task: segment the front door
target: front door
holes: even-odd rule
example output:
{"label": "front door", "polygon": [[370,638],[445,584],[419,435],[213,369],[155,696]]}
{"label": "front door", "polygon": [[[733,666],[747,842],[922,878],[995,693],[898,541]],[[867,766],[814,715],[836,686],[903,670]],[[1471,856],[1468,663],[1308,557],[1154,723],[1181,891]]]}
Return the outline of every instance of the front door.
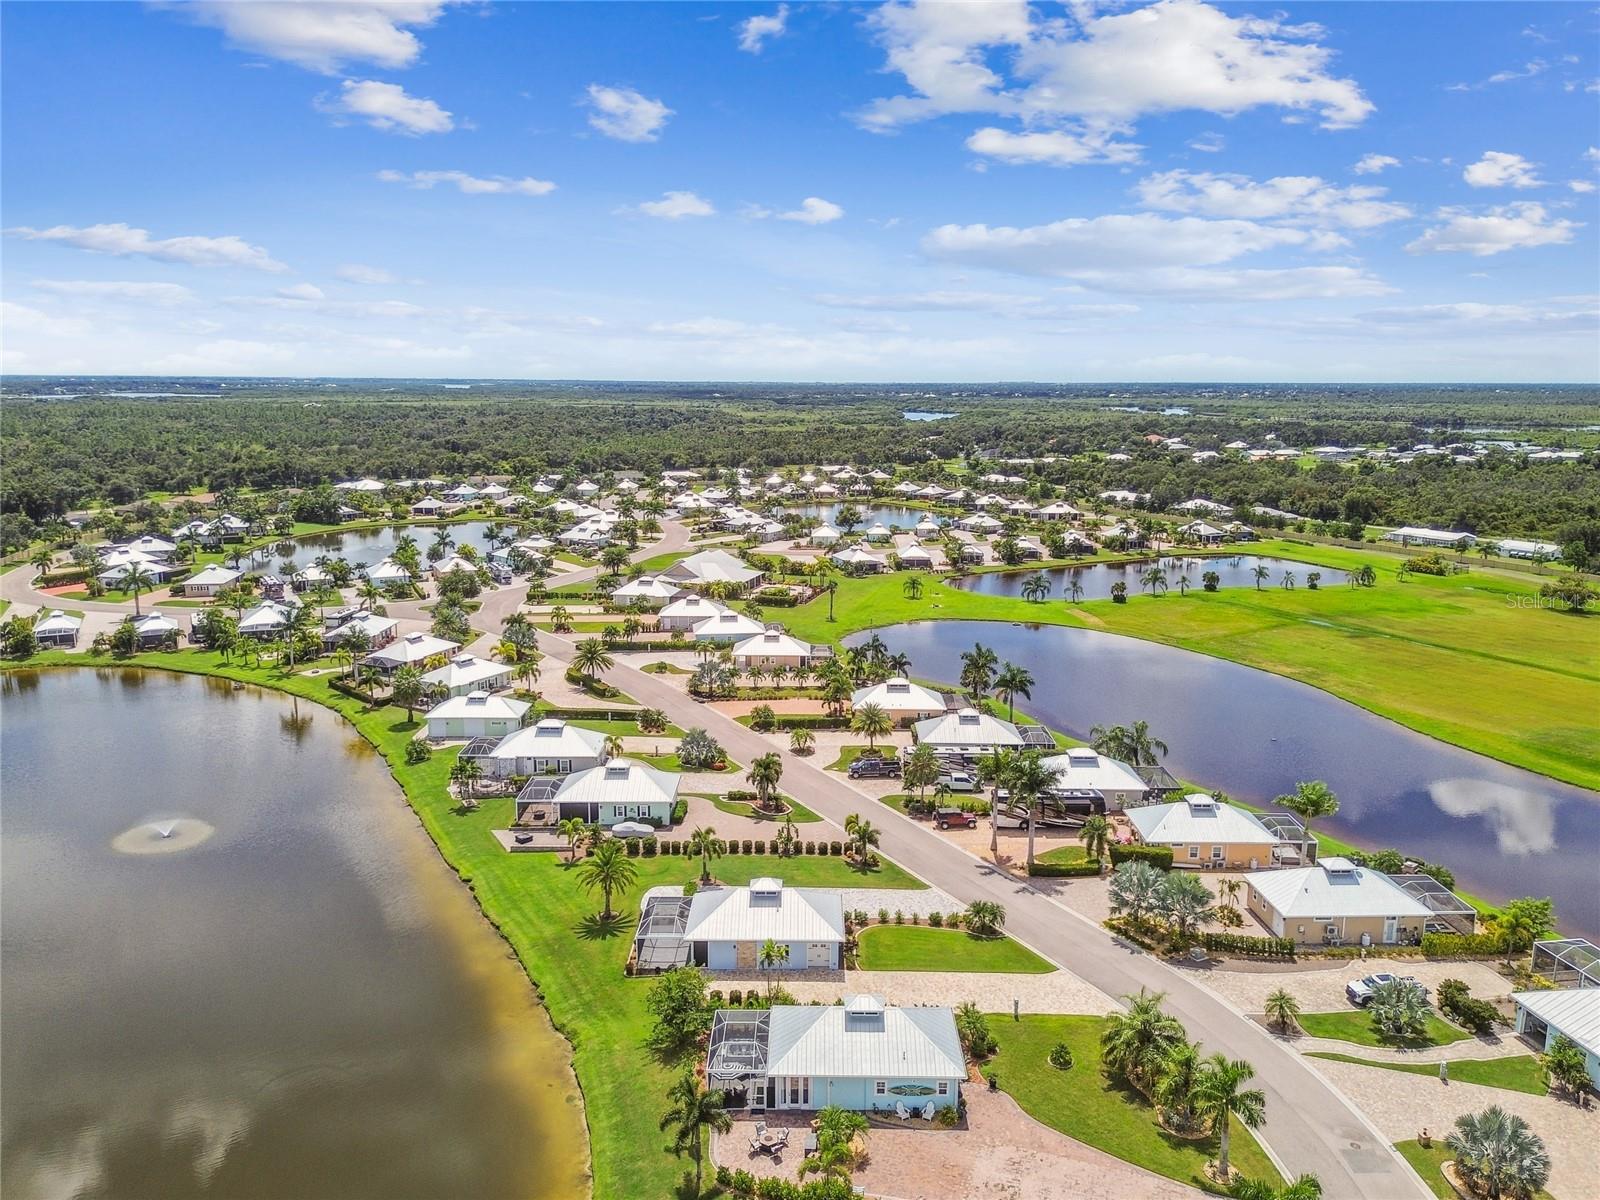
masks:
{"label": "front door", "polygon": [[783,1081],[783,1108],[810,1108],[809,1077],[785,1077]]}
{"label": "front door", "polygon": [[757,965],[756,943],[748,941],[742,941],[735,944],[735,968],[739,970],[754,970]]}
{"label": "front door", "polygon": [[1385,918],[1382,939],[1384,944],[1393,944],[1397,939],[1397,917],[1391,916]]}

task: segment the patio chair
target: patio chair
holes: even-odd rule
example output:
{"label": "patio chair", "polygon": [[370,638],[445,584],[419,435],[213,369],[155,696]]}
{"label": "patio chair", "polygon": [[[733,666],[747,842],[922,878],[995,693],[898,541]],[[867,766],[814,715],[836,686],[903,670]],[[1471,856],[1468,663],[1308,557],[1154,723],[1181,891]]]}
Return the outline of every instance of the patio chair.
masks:
{"label": "patio chair", "polygon": [[925,1121],[931,1122],[935,1119],[936,1111],[936,1106],[932,1101],[928,1101],[923,1107],[920,1114]]}
{"label": "patio chair", "polygon": [[897,1101],[895,1105],[895,1112],[897,1117],[903,1121],[907,1121],[911,1119],[911,1114],[904,1103]]}

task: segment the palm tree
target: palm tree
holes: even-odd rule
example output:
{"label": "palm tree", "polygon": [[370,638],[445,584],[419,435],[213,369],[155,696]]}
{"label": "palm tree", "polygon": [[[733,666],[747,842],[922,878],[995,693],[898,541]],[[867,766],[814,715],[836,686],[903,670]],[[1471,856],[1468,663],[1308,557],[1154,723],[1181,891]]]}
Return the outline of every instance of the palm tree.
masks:
{"label": "palm tree", "polygon": [[1087,818],[1079,832],[1079,840],[1083,842],[1086,855],[1099,864],[1103,863],[1111,842],[1112,831],[1110,823],[1104,816],[1096,814]]}
{"label": "palm tree", "polygon": [[1031,700],[1031,688],[1035,681],[1028,669],[1007,662],[994,679],[993,692],[1008,704],[1008,721],[1014,720],[1014,700],[1018,695]]}
{"label": "palm tree", "polygon": [[451,768],[451,774],[461,788],[464,796],[469,796],[475,791],[477,782],[483,776],[483,769],[476,759],[466,759],[458,758]]}
{"label": "palm tree", "polygon": [[975,697],[980,697],[989,693],[999,660],[993,651],[977,643],[972,650],[961,654],[962,668],[959,681],[962,687]]}
{"label": "palm tree", "polygon": [[690,1069],[667,1091],[671,1106],[661,1119],[659,1129],[673,1131],[673,1152],[679,1156],[687,1149],[694,1164],[694,1196],[699,1197],[703,1178],[704,1135],[707,1128],[721,1134],[732,1128],[732,1118],[725,1107],[726,1100],[723,1092],[704,1089],[694,1071]]}
{"label": "palm tree", "polygon": [[902,584],[902,591],[905,598],[909,600],[917,600],[921,598],[923,593],[923,583],[920,577],[911,576]]}
{"label": "palm tree", "polygon": [[924,801],[927,788],[936,784],[939,777],[939,765],[937,756],[932,747],[925,743],[918,743],[904,759],[902,765],[902,785],[917,790],[919,808]]}
{"label": "palm tree", "polygon": [[753,761],[746,775],[746,780],[756,789],[759,805],[763,808],[772,807],[772,798],[783,773],[783,763],[778,754],[770,752],[760,756]]}
{"label": "palm tree", "polygon": [[1281,586],[1286,590],[1293,590],[1296,585],[1296,576],[1294,571],[1286,569],[1283,573],[1280,582]]}
{"label": "palm tree", "polygon": [[1035,572],[1024,581],[1021,590],[1021,597],[1030,603],[1041,603],[1046,599],[1051,589],[1051,583],[1043,572]]}
{"label": "palm tree", "polygon": [[615,661],[603,642],[599,639],[589,638],[577,645],[572,662],[582,677],[592,682],[597,679],[599,674],[610,669],[615,665]]}
{"label": "palm tree", "polygon": [[1150,863],[1139,861],[1121,863],[1111,875],[1109,887],[1110,908],[1113,913],[1119,915],[1125,914],[1135,923],[1141,923],[1156,911],[1159,897],[1165,883],[1165,874]]}
{"label": "palm tree", "polygon": [[1241,1178],[1233,1185],[1230,1194],[1237,1200],[1321,1200],[1322,1188],[1319,1178],[1314,1174],[1306,1173],[1280,1188],[1265,1181]]}
{"label": "palm tree", "polygon": [[1259,591],[1263,582],[1269,578],[1270,572],[1266,566],[1258,563],[1252,570],[1252,575],[1254,579],[1256,588]]}
{"label": "palm tree", "polygon": [[965,911],[964,922],[969,932],[981,937],[989,937],[998,936],[1005,920],[1005,908],[997,902],[980,900],[971,902]]}
{"label": "palm tree", "polygon": [[1158,566],[1151,566],[1141,573],[1140,580],[1141,586],[1150,590],[1152,594],[1163,593],[1167,590],[1166,570]]}
{"label": "palm tree", "polygon": [[866,866],[870,860],[871,848],[879,844],[881,836],[880,831],[872,825],[870,821],[857,814],[850,814],[845,821],[845,830],[849,837],[862,866]]}
{"label": "palm tree", "polygon": [[620,841],[608,839],[599,843],[592,854],[577,869],[580,884],[589,892],[600,891],[603,895],[603,918],[608,921],[613,915],[611,905],[613,893],[625,892],[633,886],[637,879],[637,867],[627,857]]}
{"label": "palm tree", "polygon": [[569,843],[569,863],[574,862],[577,843],[585,837],[588,826],[580,817],[573,816],[561,820],[557,828],[558,835]]}
{"label": "palm tree", "polygon": [[1425,1029],[1429,1011],[1428,1005],[1420,989],[1403,980],[1391,979],[1374,988],[1367,1006],[1373,1022],[1382,1037],[1397,1040],[1419,1037]]}
{"label": "palm tree", "polygon": [[53,561],[54,555],[51,549],[47,547],[41,547],[30,556],[29,561],[34,567],[38,575],[43,575],[47,572]]}
{"label": "palm tree", "polygon": [[1121,997],[1127,1005],[1126,1011],[1110,1015],[1101,1036],[1102,1058],[1107,1067],[1141,1086],[1155,1074],[1159,1066],[1176,1047],[1186,1042],[1185,1030],[1178,1020],[1165,1012],[1161,1005],[1166,995],[1161,992],[1150,993],[1142,989],[1139,994]]}
{"label": "palm tree", "polygon": [[1008,774],[1007,783],[1013,799],[1026,806],[1028,827],[1027,863],[1031,869],[1034,861],[1035,847],[1036,817],[1040,798],[1055,785],[1056,777],[1053,771],[1044,765],[1038,754],[1025,754],[1017,760]]}
{"label": "palm tree", "polygon": [[1202,1061],[1198,1046],[1184,1040],[1170,1047],[1154,1068],[1155,1081],[1152,1096],[1160,1107],[1168,1112],[1182,1130],[1191,1127],[1195,1121],[1194,1102],[1202,1071]]}
{"label": "palm tree", "polygon": [[1180,591],[1180,596],[1185,596],[1187,591],[1192,585],[1188,574],[1180,574],[1178,580],[1178,584]]}
{"label": "palm tree", "polygon": [[882,706],[870,702],[857,707],[852,717],[851,727],[854,732],[867,736],[869,750],[875,749],[876,737],[889,735],[893,729],[893,720]]}
{"label": "palm tree", "polygon": [[136,617],[142,615],[139,601],[140,593],[153,589],[155,581],[150,571],[139,562],[131,562],[126,565],[121,581],[123,589],[133,595]]}
{"label": "palm tree", "polygon": [[1476,1114],[1464,1114],[1456,1119],[1455,1129],[1445,1137],[1446,1146],[1454,1153],[1456,1168],[1466,1181],[1491,1200],[1499,1200],[1503,1197],[1528,1197],[1540,1191],[1549,1180],[1550,1160],[1544,1144],[1522,1118],[1506,1112],[1496,1105]]}
{"label": "palm tree", "polygon": [[402,666],[395,671],[390,681],[392,703],[404,707],[407,713],[407,724],[414,720],[415,709],[422,703],[424,689],[421,673],[415,666]]}
{"label": "palm tree", "polygon": [[1259,1128],[1265,1117],[1265,1095],[1260,1089],[1249,1089],[1244,1086],[1254,1077],[1253,1068],[1244,1060],[1230,1060],[1220,1053],[1207,1058],[1195,1095],[1195,1111],[1198,1116],[1210,1118],[1218,1138],[1218,1175],[1225,1185],[1230,1177],[1229,1156],[1231,1123],[1235,1118],[1250,1129]]}
{"label": "palm tree", "polygon": [[1299,1003],[1293,995],[1282,987],[1269,994],[1265,1002],[1265,1016],[1277,1026],[1280,1032],[1287,1033],[1290,1027],[1296,1024],[1301,1011]]}
{"label": "palm tree", "polygon": [[813,751],[816,740],[815,735],[810,729],[803,727],[795,727],[790,734],[790,751],[797,754],[808,754]]}
{"label": "palm tree", "polygon": [[720,857],[724,851],[724,845],[711,828],[699,827],[688,838],[688,847],[691,854],[699,855],[702,864],[701,883],[709,883],[711,879],[709,864],[711,857]]}
{"label": "palm tree", "polygon": [[787,963],[788,957],[788,946],[769,938],[762,943],[758,952],[758,965],[767,978],[767,996],[770,1004],[774,991],[776,973],[779,967]]}

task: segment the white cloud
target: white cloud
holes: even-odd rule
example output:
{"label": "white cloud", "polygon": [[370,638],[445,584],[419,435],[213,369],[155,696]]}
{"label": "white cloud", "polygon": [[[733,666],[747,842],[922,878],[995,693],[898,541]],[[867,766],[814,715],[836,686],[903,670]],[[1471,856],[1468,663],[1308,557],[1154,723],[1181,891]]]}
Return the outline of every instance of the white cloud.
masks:
{"label": "white cloud", "polygon": [[1600,301],[1593,297],[1574,297],[1527,304],[1462,302],[1379,309],[1357,314],[1354,320],[1364,326],[1395,334],[1413,333],[1424,330],[1433,333],[1471,336],[1493,331],[1507,331],[1592,333],[1600,329]]}
{"label": "white cloud", "polygon": [[937,289],[920,292],[873,294],[820,293],[811,298],[825,307],[876,312],[984,312],[1006,317],[1036,319],[1099,319],[1132,315],[1140,311],[1137,305],[1123,303],[1056,305],[1048,297],[1013,293]]}
{"label": "white cloud", "polygon": [[413,64],[421,53],[421,44],[408,27],[431,27],[446,6],[437,0],[385,0],[379,3],[344,0],[276,0],[272,3],[243,3],[236,0],[191,0],[172,9],[197,22],[222,29],[230,41],[241,48],[324,73],[335,73],[342,62],[366,62],[394,70]]}
{"label": "white cloud", "polygon": [[1538,177],[1535,164],[1517,154],[1497,151],[1486,151],[1480,160],[1469,165],[1463,170],[1463,179],[1471,186],[1480,188],[1495,187],[1510,187],[1518,189],[1536,188],[1544,185],[1544,181]]}
{"label": "white cloud", "polygon": [[9,234],[30,240],[58,242],[92,252],[122,257],[136,256],[197,266],[233,266],[280,272],[289,268],[273,259],[264,248],[250,244],[235,236],[184,236],[154,240],[147,231],[121,223],[108,223],[85,227],[60,225],[44,229],[17,227],[7,230]]}
{"label": "white cloud", "polygon": [[776,12],[771,15],[756,15],[748,18],[737,26],[739,38],[739,48],[747,53],[760,54],[767,40],[783,36],[786,32],[786,23],[789,12],[788,5],[780,3]]}
{"label": "white cloud", "polygon": [[52,280],[34,280],[31,285],[34,289],[57,295],[88,299],[124,300],[144,305],[175,306],[194,302],[194,293],[182,285],[164,282]]}
{"label": "white cloud", "polygon": [[635,89],[591,84],[587,89],[587,103],[592,110],[588,119],[590,126],[606,136],[626,142],[650,142],[658,139],[662,128],[674,111],[658,100],[647,98]]}
{"label": "white cloud", "polygon": [[1191,149],[1206,153],[1218,153],[1224,150],[1227,144],[1225,136],[1214,131],[1208,131],[1190,140],[1187,144]]}
{"label": "white cloud", "polygon": [[65,317],[54,315],[37,308],[10,301],[0,301],[0,324],[10,333],[24,332],[53,337],[75,337],[87,335],[91,330],[91,324],[83,318],[72,316]]}
{"label": "white cloud", "polygon": [[306,282],[298,283],[277,290],[277,295],[289,299],[311,301],[319,301],[325,299],[325,293],[316,285]]}
{"label": "white cloud", "polygon": [[405,184],[415,189],[428,190],[441,183],[454,184],[460,192],[471,195],[484,194],[511,194],[531,196],[543,196],[556,189],[555,183],[530,177],[516,179],[504,176],[478,177],[456,170],[439,170],[417,171],[409,173],[388,169],[377,172],[377,178],[385,182]]}
{"label": "white cloud", "polygon": [[1068,166],[1092,163],[1130,163],[1138,161],[1142,147],[1132,143],[1116,141],[1104,133],[1087,132],[1078,134],[1061,131],[1013,132],[994,127],[985,127],[974,132],[966,141],[966,147],[975,153],[1011,164],[1040,164],[1056,166]]}
{"label": "white cloud", "polygon": [[715,215],[716,210],[712,204],[691,191],[667,191],[660,200],[643,202],[638,205],[636,211],[652,217],[674,220],[690,217],[705,217]]}
{"label": "white cloud", "polygon": [[806,197],[798,209],[779,213],[778,219],[814,225],[829,223],[841,219],[845,214],[845,210],[839,205],[818,197]]}
{"label": "white cloud", "polygon": [[400,85],[370,80],[345,80],[337,97],[319,97],[319,108],[336,115],[358,117],[379,130],[414,136],[424,134],[448,132],[455,127],[454,116],[431,99],[409,96]]}
{"label": "white cloud", "polygon": [[1581,194],[1588,194],[1596,191],[1596,185],[1593,181],[1583,180],[1572,180],[1568,182],[1567,187],[1573,192]]}
{"label": "white cloud", "polygon": [[1550,217],[1543,205],[1531,202],[1522,202],[1490,209],[1479,216],[1459,208],[1442,208],[1436,216],[1445,223],[1428,230],[1405,248],[1412,253],[1439,252],[1464,252],[1483,258],[1516,249],[1569,243],[1580,223]]}
{"label": "white cloud", "polygon": [[1600,147],[1590,147],[1585,151],[1583,156],[1586,161],[1596,163],[1600,163]]}
{"label": "white cloud", "polygon": [[1461,92],[1479,90],[1491,86],[1503,84],[1517,80],[1535,77],[1545,72],[1549,65],[1543,58],[1528,61],[1522,68],[1502,70],[1477,83],[1460,83],[1449,85],[1446,90]]}
{"label": "white cloud", "polygon": [[1243,175],[1194,172],[1179,169],[1148,176],[1138,184],[1134,192],[1145,207],[1210,217],[1292,221],[1367,229],[1412,215],[1408,206],[1383,199],[1386,189],[1372,186],[1337,187],[1314,176],[1280,176],[1257,182]]}
{"label": "white cloud", "polygon": [[1387,168],[1401,166],[1400,159],[1391,156],[1374,153],[1369,153],[1361,158],[1352,168],[1353,172],[1357,174],[1378,174]]}
{"label": "white cloud", "polygon": [[335,274],[342,280],[363,285],[387,285],[399,282],[394,274],[381,268],[360,264],[343,264],[336,269]]}
{"label": "white cloud", "polygon": [[[882,6],[870,18],[891,70],[903,75],[912,93],[875,101],[857,117],[867,129],[888,130],[911,121],[957,112],[998,113],[1037,122],[1070,120],[1089,128],[1124,130],[1142,116],[1189,109],[1231,115],[1261,106],[1319,115],[1325,128],[1342,128],[1360,123],[1374,108],[1354,81],[1329,74],[1333,53],[1318,43],[1323,31],[1315,25],[1290,25],[1280,18],[1231,16],[1199,0],[1164,0],[1130,11],[1095,15],[1091,5],[1074,6],[1075,19],[1037,19],[1023,0],[965,4],[913,0]],[[990,66],[990,51],[1014,50],[1010,81]]]}

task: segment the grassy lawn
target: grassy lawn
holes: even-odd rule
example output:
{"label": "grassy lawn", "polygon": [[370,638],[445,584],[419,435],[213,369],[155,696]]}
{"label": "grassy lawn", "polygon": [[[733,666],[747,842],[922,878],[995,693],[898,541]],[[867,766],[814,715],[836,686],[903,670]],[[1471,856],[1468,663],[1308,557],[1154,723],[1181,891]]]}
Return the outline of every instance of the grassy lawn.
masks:
{"label": "grassy lawn", "polygon": [[[1125,605],[1099,600],[1070,604],[978,595],[930,578],[920,601],[904,598],[901,574],[839,579],[833,624],[824,597],[781,614],[785,624],[797,637],[833,642],[854,631],[912,620],[958,619],[1032,622],[1094,628],[1211,654],[1304,681],[1428,735],[1585,787],[1600,788],[1600,763],[1592,753],[1592,727],[1583,715],[1600,710],[1600,619],[1518,606],[1554,575],[1522,577],[1473,565],[1466,575],[1396,579],[1397,554],[1268,540],[1244,550],[1342,570],[1370,563],[1380,576],[1375,588],[1226,588],[1214,593],[1131,595]],[[1506,696],[1515,696],[1515,720],[1507,720]]]}
{"label": "grassy lawn", "polygon": [[676,752],[662,755],[646,755],[634,754],[629,755],[661,770],[678,773],[688,770],[705,770],[714,773],[733,774],[743,770],[742,766],[736,762],[729,760],[719,772],[714,768],[685,768],[681,763]]}
{"label": "grassy lawn", "polygon": [[1054,966],[1011,938],[979,938],[963,931],[910,925],[880,925],[868,927],[859,937],[858,961],[862,970],[899,971],[936,971],[1039,974],[1054,972]]}
{"label": "grassy lawn", "polygon": [[[1000,1049],[989,1065],[998,1073],[1000,1085],[1034,1118],[1062,1133],[1150,1171],[1208,1191],[1220,1191],[1204,1174],[1205,1163],[1216,1154],[1215,1139],[1187,1140],[1166,1133],[1155,1122],[1154,1113],[1141,1094],[1102,1073],[1099,1041],[1105,1018],[1088,1016],[1024,1015],[1019,1022],[1007,1013],[988,1017]],[[1282,1179],[1252,1134],[1234,1123],[1229,1156],[1235,1173],[1281,1185]],[[1076,1065],[1062,1072],[1048,1065],[1047,1054],[1058,1041],[1070,1047]]]}
{"label": "grassy lawn", "polygon": [[[1443,1144],[1442,1133],[1434,1138],[1432,1148],[1423,1148],[1418,1141],[1412,1140],[1396,1143],[1395,1147],[1418,1174],[1433,1194],[1441,1200],[1459,1200],[1459,1196],[1444,1176],[1441,1169],[1444,1163],[1453,1159],[1453,1155]],[[1535,1193],[1534,1200],[1552,1200],[1548,1192],[1542,1189]]]}
{"label": "grassy lawn", "polygon": [[1432,1011],[1428,1015],[1424,1036],[1420,1039],[1388,1040],[1380,1036],[1374,1027],[1371,1015],[1365,1011],[1352,1009],[1345,1011],[1303,1014],[1297,1019],[1301,1027],[1308,1036],[1339,1040],[1372,1047],[1391,1047],[1414,1048],[1445,1045],[1464,1040],[1470,1040],[1474,1035],[1447,1022]]}
{"label": "grassy lawn", "polygon": [[[1453,1060],[1448,1063],[1449,1078],[1453,1082],[1469,1083],[1544,1096],[1548,1090],[1543,1070],[1537,1058],[1531,1054],[1484,1060]],[[1438,1065],[1433,1063],[1401,1063],[1379,1062],[1336,1053],[1312,1052],[1307,1056],[1426,1076],[1438,1077]]]}
{"label": "grassy lawn", "polygon": [[864,745],[845,745],[835,760],[829,764],[826,769],[836,771],[846,771],[850,765],[858,758],[870,753],[879,753],[887,757],[893,756],[895,752],[893,747],[877,747],[870,749]]}
{"label": "grassy lawn", "polygon": [[1091,861],[1082,845],[1067,845],[1036,855],[1036,861],[1047,864],[1066,866],[1086,865]]}
{"label": "grassy lawn", "polygon": [[[251,667],[224,664],[210,652],[189,650],[138,655],[123,661],[91,654],[40,653],[25,666],[145,666],[236,679],[313,700],[343,714],[385,757],[427,832],[521,961],[555,1023],[572,1044],[574,1063],[585,1098],[596,1196],[672,1196],[685,1166],[668,1152],[666,1137],[657,1128],[667,1087],[683,1068],[659,1062],[643,1045],[651,1020],[644,1002],[651,981],[623,977],[640,894],[655,884],[683,884],[698,877],[698,860],[682,858],[632,859],[638,875],[635,889],[615,902],[616,914],[608,922],[599,916],[599,900],[579,889],[563,854],[506,854],[489,832],[510,824],[513,802],[508,798],[486,799],[475,812],[461,812],[445,791],[457,748],[438,751],[425,764],[405,765],[404,748],[418,727],[401,710],[385,706],[369,711],[360,702],[331,691],[328,676],[286,675],[275,666]],[[885,859],[879,869],[862,873],[840,858],[805,856],[783,860],[753,855],[716,859],[715,875],[733,885],[776,872],[793,885],[919,888],[924,884]]]}
{"label": "grassy lawn", "polygon": [[646,665],[642,669],[645,673],[658,674],[669,674],[688,675],[693,674],[692,670],[665,662],[655,662]]}
{"label": "grassy lawn", "polygon": [[762,811],[749,803],[738,801],[730,801],[718,796],[705,796],[718,810],[759,822],[781,824],[785,815],[789,815],[796,824],[819,822],[821,817],[796,801],[788,800],[789,810],[787,814],[777,814]]}

